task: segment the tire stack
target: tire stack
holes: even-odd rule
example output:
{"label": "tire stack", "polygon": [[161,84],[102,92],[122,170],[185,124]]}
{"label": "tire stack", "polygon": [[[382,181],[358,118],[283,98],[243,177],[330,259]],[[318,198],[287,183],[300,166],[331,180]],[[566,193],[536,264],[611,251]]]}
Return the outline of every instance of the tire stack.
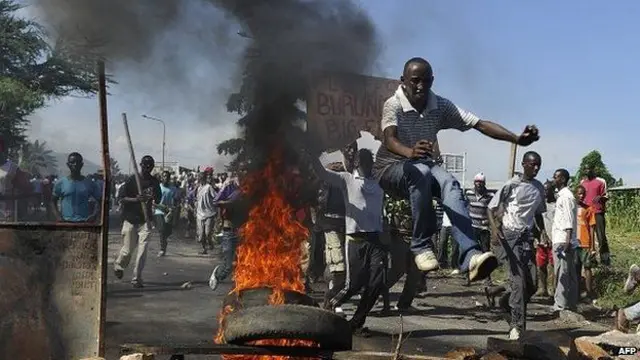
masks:
{"label": "tire stack", "polygon": [[222,323],[222,330],[226,344],[247,345],[252,341],[263,340],[291,339],[312,341],[318,344],[321,350],[340,351],[348,351],[352,349],[352,334],[348,321],[332,312],[321,309],[315,301],[307,295],[292,291],[285,291],[285,304],[279,305],[269,305],[269,298],[274,290],[269,288],[246,289],[238,293],[231,293],[225,298],[223,307],[230,306],[235,310],[226,315]]}

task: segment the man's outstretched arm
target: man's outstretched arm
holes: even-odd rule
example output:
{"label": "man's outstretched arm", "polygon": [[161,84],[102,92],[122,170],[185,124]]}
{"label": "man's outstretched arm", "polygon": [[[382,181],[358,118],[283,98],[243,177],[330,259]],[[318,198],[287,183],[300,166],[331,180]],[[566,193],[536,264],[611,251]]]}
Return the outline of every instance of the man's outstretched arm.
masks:
{"label": "man's outstretched arm", "polygon": [[480,120],[475,124],[474,128],[483,134],[494,139],[505,141],[523,146],[527,146],[539,139],[538,130],[534,125],[527,126],[521,135],[517,135],[498,124],[487,120]]}

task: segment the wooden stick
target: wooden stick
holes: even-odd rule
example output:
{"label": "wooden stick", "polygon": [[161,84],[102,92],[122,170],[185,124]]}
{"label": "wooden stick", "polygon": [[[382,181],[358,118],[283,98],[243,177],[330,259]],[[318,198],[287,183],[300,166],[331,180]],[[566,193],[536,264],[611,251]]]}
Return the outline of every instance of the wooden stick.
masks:
{"label": "wooden stick", "polygon": [[104,172],[104,181],[100,225],[101,223],[101,240],[102,242],[100,250],[101,271],[100,278],[101,283],[100,292],[101,299],[99,319],[98,355],[104,357],[106,349],[105,344],[106,299],[107,290],[108,252],[109,226],[109,208],[111,175],[109,143],[108,136],[108,123],[107,100],[105,65],[104,61],[100,60],[97,65],[98,77],[98,95],[100,114],[100,126],[102,146],[102,160]]}
{"label": "wooden stick", "polygon": [[[129,151],[130,156],[130,160],[132,164],[137,187],[139,195],[142,195],[142,188],[140,175],[137,164],[128,125],[126,113],[122,113],[122,117],[124,125]],[[141,202],[142,209],[148,229],[151,230],[151,217],[149,213],[145,202]]]}

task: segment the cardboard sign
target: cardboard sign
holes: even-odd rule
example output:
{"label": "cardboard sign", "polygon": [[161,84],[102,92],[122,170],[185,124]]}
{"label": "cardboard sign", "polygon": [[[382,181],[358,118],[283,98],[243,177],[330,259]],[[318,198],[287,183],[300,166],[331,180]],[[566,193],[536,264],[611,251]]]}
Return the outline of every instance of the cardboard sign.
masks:
{"label": "cardboard sign", "polygon": [[307,102],[307,112],[308,130],[318,137],[327,151],[334,151],[342,148],[360,137],[360,131],[368,131],[377,138],[381,138],[380,124],[384,102],[395,92],[399,84],[399,80],[350,74],[348,75],[338,74],[340,75],[326,75],[317,77],[311,86]]}

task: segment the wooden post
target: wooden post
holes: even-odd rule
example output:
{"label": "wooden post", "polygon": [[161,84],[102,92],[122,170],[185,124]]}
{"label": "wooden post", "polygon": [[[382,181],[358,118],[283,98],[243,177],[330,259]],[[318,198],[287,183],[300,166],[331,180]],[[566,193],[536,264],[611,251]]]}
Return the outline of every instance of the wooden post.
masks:
{"label": "wooden post", "polygon": [[106,83],[105,64],[103,60],[99,60],[97,64],[98,80],[98,93],[102,155],[102,163],[104,171],[104,183],[102,195],[100,227],[102,245],[100,249],[101,272],[100,276],[101,284],[101,301],[99,317],[98,357],[105,357],[105,340],[106,300],[107,287],[106,281],[108,270],[108,248],[109,226],[109,206],[111,175],[108,130],[107,97]]}
{"label": "wooden post", "polygon": [[512,144],[511,147],[508,178],[511,179],[515,174],[516,159],[517,153],[517,144]]}

